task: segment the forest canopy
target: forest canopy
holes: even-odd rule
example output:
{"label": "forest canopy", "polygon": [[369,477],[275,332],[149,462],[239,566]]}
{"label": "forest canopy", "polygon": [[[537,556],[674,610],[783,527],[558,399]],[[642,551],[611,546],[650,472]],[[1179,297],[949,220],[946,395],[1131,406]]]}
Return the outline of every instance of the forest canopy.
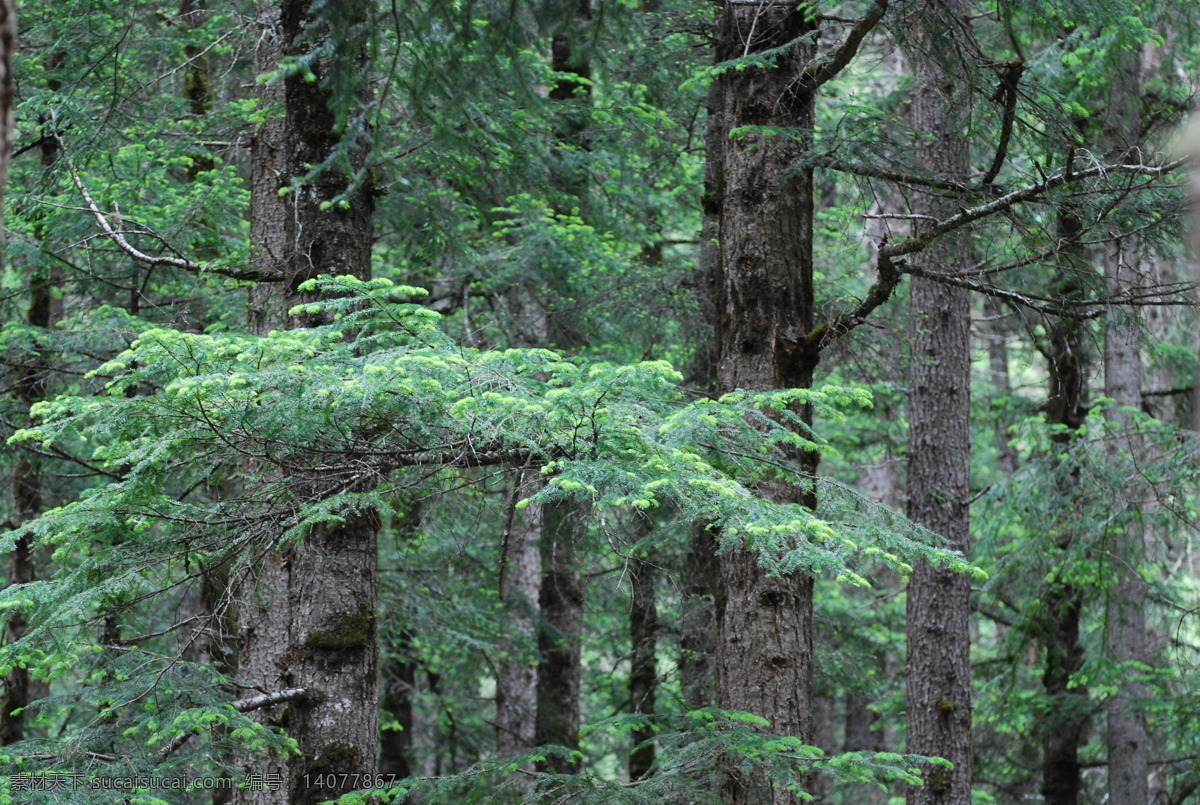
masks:
{"label": "forest canopy", "polygon": [[4,220],[0,296],[0,803],[666,803],[882,805],[1185,805],[1200,797],[1200,633],[1195,540],[1200,399],[1191,172],[1200,21],[1192,5],[1099,0],[849,0],[845,3],[766,0],[232,0],[0,0],[0,175]]}

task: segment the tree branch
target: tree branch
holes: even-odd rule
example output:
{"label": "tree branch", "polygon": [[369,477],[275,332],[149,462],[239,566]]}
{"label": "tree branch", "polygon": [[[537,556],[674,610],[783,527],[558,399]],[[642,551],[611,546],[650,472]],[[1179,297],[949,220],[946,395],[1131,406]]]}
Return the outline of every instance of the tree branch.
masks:
{"label": "tree branch", "polygon": [[996,152],[991,165],[981,181],[981,185],[990,185],[995,179],[1004,164],[1014,124],[1017,96],[1017,88],[1021,75],[1025,69],[1023,61],[1015,60],[1009,64],[1004,77],[993,98],[997,102],[1003,98],[1004,110],[999,141]]}
{"label": "tree branch", "polygon": [[[234,701],[230,704],[236,711],[244,713],[303,698],[307,693],[306,689],[300,688],[293,688],[258,695]],[[180,748],[197,732],[187,732],[176,736],[160,750],[160,756],[164,757],[172,754]]]}
{"label": "tree branch", "polygon": [[871,10],[852,27],[839,47],[828,57],[808,67],[800,78],[804,89],[811,92],[838,75],[856,55],[863,39],[882,19],[888,7],[888,0],[876,0]]}
{"label": "tree branch", "polygon": [[149,266],[168,266],[181,269],[190,273],[197,274],[207,271],[223,276],[245,281],[281,281],[284,275],[258,271],[238,271],[224,268],[204,266],[182,257],[174,256],[153,256],[140,251],[127,240],[121,232],[113,228],[106,215],[95,202],[70,158],[65,144],[60,135],[54,134],[54,138],[59,144],[63,159],[77,188],[80,192],[88,208],[104,233],[124,252],[135,260]]}

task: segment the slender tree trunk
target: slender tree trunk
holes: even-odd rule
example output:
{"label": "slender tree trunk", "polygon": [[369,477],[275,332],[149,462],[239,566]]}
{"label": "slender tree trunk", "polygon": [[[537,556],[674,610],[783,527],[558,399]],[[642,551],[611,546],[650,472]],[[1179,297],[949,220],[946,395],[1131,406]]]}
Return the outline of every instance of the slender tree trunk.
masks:
{"label": "slender tree trunk", "polygon": [[[648,557],[637,556],[633,559],[630,576],[631,592],[630,618],[631,664],[629,683],[630,705],[632,713],[653,716],[655,712],[655,694],[657,679],[657,592],[658,570]],[[629,776],[631,780],[640,780],[648,775],[656,755],[653,739],[655,732],[651,727],[633,730],[631,738],[635,747],[645,744],[631,752],[629,760]]]}
{"label": "slender tree trunk", "polygon": [[684,561],[679,632],[679,646],[678,673],[685,707],[689,710],[715,706],[716,606],[717,579],[716,575],[717,547],[711,531],[702,523],[696,523],[692,525]]}
{"label": "slender tree trunk", "polygon": [[[586,530],[584,505],[570,501],[557,501],[544,506],[540,546],[543,577],[539,595],[542,622],[537,636],[541,663],[537,671],[537,706],[535,724],[535,744],[551,744],[575,750],[579,747],[582,629],[585,582],[579,568],[579,545]],[[563,149],[551,180],[558,190],[584,205],[588,176],[568,156],[573,149],[587,149],[587,120],[590,107],[590,64],[587,54],[587,31],[592,17],[591,0],[573,0],[574,11],[553,38],[551,56],[553,70],[562,75],[550,92],[550,99],[561,102],[556,136]],[[561,349],[576,349],[585,341],[572,317],[552,314],[548,318],[550,344]],[[576,773],[579,769],[579,761],[554,756],[543,767],[559,773]],[[554,277],[557,290],[570,292],[569,277]]]}
{"label": "slender tree trunk", "polygon": [[14,130],[15,85],[13,73],[13,60],[16,48],[18,31],[15,0],[0,0],[0,268],[4,263],[3,248],[4,244],[3,217],[5,194],[7,186],[9,161],[12,150]]}
{"label": "slender tree trunk", "polygon": [[881,751],[880,735],[872,729],[877,719],[876,715],[869,707],[870,702],[867,697],[854,691],[847,691],[845,695],[845,725],[843,751],[850,752]]}
{"label": "slender tree trunk", "polygon": [[[7,163],[11,140],[11,75],[12,49],[15,42],[15,13],[10,0],[0,0],[0,97],[0,150],[0,230],[3,230],[3,207],[7,176]],[[13,509],[5,528],[14,528],[40,515],[43,505],[42,459],[21,449],[15,458],[11,478]],[[15,666],[3,679],[4,693],[0,701],[0,747],[24,740],[24,713],[19,711],[31,702],[31,683],[28,668]],[[26,319],[31,326],[48,330],[63,317],[62,301],[54,299],[53,290],[60,278],[54,269],[46,276],[35,276],[30,283],[30,302]],[[15,396],[20,406],[26,409],[45,396],[49,370],[42,355],[25,355],[29,368],[22,371],[15,384]],[[9,584],[30,583],[37,577],[30,537],[22,536],[15,544],[8,571]],[[5,635],[6,643],[11,644],[26,634],[28,623],[19,611],[9,617]],[[58,158],[58,142],[50,138],[43,141],[40,154],[42,167],[49,170]],[[61,53],[56,53],[47,60],[51,68],[61,59]],[[44,227],[38,222],[35,232],[40,241],[45,235]],[[48,88],[52,91],[59,89],[57,81],[49,81]],[[0,266],[3,266],[3,242],[0,234]]]}
{"label": "slender tree trunk", "polygon": [[[984,301],[984,312],[988,320],[985,337],[988,356],[988,369],[993,392],[999,400],[1006,400],[1011,397],[1012,392],[1009,368],[1009,352],[1008,345],[1010,334],[1004,322],[1003,307],[995,298],[987,297]],[[1012,445],[1008,428],[1010,424],[1003,416],[995,417],[995,441],[1000,472],[1004,478],[1009,478],[1016,471],[1018,464],[1017,449]]]}
{"label": "slender tree trunk", "polygon": [[[302,700],[262,711],[255,717],[282,728],[299,743],[300,757],[252,761],[250,772],[282,776],[283,790],[238,792],[238,803],[312,803],[333,799],[355,788],[355,776],[376,772],[378,732],[376,617],[378,517],[373,511],[348,512],[340,525],[314,527],[302,544],[265,551],[255,586],[243,590],[240,628],[239,675],[244,683],[266,690],[297,686],[309,692]],[[280,195],[291,179],[324,162],[340,140],[330,92],[323,83],[332,69],[366,68],[367,21],[373,7],[365,0],[332,0],[312,16],[307,0],[260,0],[257,10],[258,48],[255,67],[260,74],[275,70],[285,57],[302,55],[324,44],[338,30],[347,32],[335,45],[337,62],[318,57],[309,64],[319,80],[311,83],[298,74],[258,88],[264,106],[280,104],[283,116],[269,119],[259,130],[252,146],[251,238],[255,261],[284,278],[278,285],[256,285],[250,296],[252,330],[261,333],[273,328],[310,326],[322,322],[321,314],[289,318],[287,311],[294,305],[319,298],[298,288],[307,279],[322,274],[370,277],[372,188],[361,185],[348,193],[348,209],[334,205],[324,210],[321,203],[347,191],[350,177],[330,166],[311,186]],[[356,150],[349,155],[358,168],[365,155]],[[298,498],[319,491],[297,488]]]}
{"label": "slender tree trunk", "polygon": [[[1138,570],[1144,553],[1142,515],[1131,502],[1130,509],[1112,534],[1109,556],[1114,583],[1109,590],[1105,644],[1110,659],[1118,664],[1146,662],[1146,585]],[[1148,731],[1142,700],[1145,692],[1136,669],[1121,670],[1117,690],[1108,700],[1107,731],[1109,801],[1139,805],[1148,802]],[[1139,327],[1130,319],[1131,311],[1116,311],[1108,318],[1104,342],[1104,392],[1117,406],[1141,409],[1142,368]],[[1112,91],[1104,123],[1104,138],[1109,158],[1120,158],[1138,146],[1139,121],[1137,100],[1140,87],[1140,54],[1132,51],[1115,67]],[[1139,247],[1133,235],[1106,244],[1104,259],[1106,289],[1110,295],[1127,295],[1130,289],[1142,284]],[[1138,455],[1142,448],[1134,427],[1117,437],[1116,449]],[[1130,419],[1125,411],[1113,410],[1108,418],[1118,429]]]}
{"label": "slender tree trunk", "polygon": [[[11,476],[13,510],[5,525],[6,529],[14,529],[39,516],[43,507],[42,493],[43,477],[41,459],[26,450],[19,450],[15,458]],[[24,740],[24,713],[16,712],[29,704],[30,677],[27,667],[15,667],[3,678],[4,692],[0,702],[0,747]],[[25,409],[45,396],[48,370],[41,355],[28,354],[22,357],[27,364],[14,384],[18,403]],[[30,304],[26,319],[31,326],[47,330],[54,324],[50,284],[44,276],[34,278],[30,284]],[[17,540],[9,562],[8,581],[13,585],[31,583],[36,577],[31,538],[26,535]],[[11,644],[23,638],[28,625],[23,615],[18,611],[9,617],[6,629],[6,643]]]}
{"label": "slender tree trunk", "polygon": [[[784,126],[803,132],[812,131],[814,98],[798,84],[799,69],[814,55],[809,44],[796,44],[775,58],[773,66],[723,72],[713,89],[709,159],[719,161],[720,184],[716,197],[705,201],[717,208],[719,254],[716,267],[717,383],[720,392],[810,387],[817,359],[815,351],[797,350],[795,334],[810,332],[813,322],[812,251],[812,170],[795,166],[806,147],[795,139],[751,134],[731,139],[731,131],[742,126]],[[772,578],[760,567],[755,551],[730,550],[718,557],[717,701],[723,709],[752,712],[770,721],[770,731],[812,742],[813,617],[813,578],[800,574]],[[806,11],[780,3],[724,3],[717,26],[716,57],[718,62],[788,45],[812,29]],[[750,805],[798,803],[796,795],[731,769],[723,785],[725,802]],[[775,501],[815,506],[812,489],[774,483],[761,491]],[[793,455],[806,471],[815,471],[816,455]]]}
{"label": "slender tree trunk", "polygon": [[[536,658],[538,639],[539,593],[542,583],[542,558],[540,544],[543,521],[543,503],[531,503],[523,509],[514,510],[505,540],[506,546],[500,594],[508,613],[510,637],[503,648],[497,671],[496,714],[497,754],[510,758],[535,746],[538,700],[538,665]],[[527,497],[536,491],[534,482],[521,483],[519,478],[516,482],[516,497]],[[519,774],[512,782],[521,787],[522,780]]]}
{"label": "slender tree trunk", "polygon": [[[1082,668],[1085,653],[1080,640],[1080,621],[1083,604],[1081,591],[1069,581],[1062,580],[1058,567],[1052,572],[1043,602],[1046,618],[1042,636],[1046,654],[1042,680],[1046,701],[1046,713],[1040,725],[1042,736],[1042,777],[1041,792],[1047,805],[1077,805],[1081,787],[1080,749],[1085,740],[1090,719],[1087,687],[1070,684],[1072,676]],[[1078,319],[1060,318],[1049,330],[1045,352],[1049,371],[1049,390],[1046,411],[1046,423],[1067,428],[1053,437],[1056,444],[1068,449],[1086,418],[1087,374],[1086,329]],[[1071,279],[1080,268],[1069,261],[1083,259],[1077,247],[1064,248],[1063,278],[1056,295],[1062,298],[1077,298],[1083,290]],[[1073,242],[1081,231],[1077,218],[1069,212],[1062,212],[1058,223],[1059,237]],[[1052,549],[1064,553],[1070,548],[1075,532],[1070,522],[1063,522],[1059,532],[1051,535],[1055,543]],[[1059,490],[1068,500],[1077,489],[1073,486]]]}
{"label": "slender tree trunk", "polygon": [[[908,518],[946,538],[951,548],[969,553],[968,505],[970,470],[970,299],[966,290],[915,276],[910,286],[912,372],[909,402]],[[908,789],[908,805],[969,805],[971,798],[971,697],[969,576],[917,562],[908,589],[907,725],[908,752],[945,758],[955,764],[952,771],[936,765],[927,769],[925,785]],[[922,167],[941,178],[966,183],[969,166],[965,133],[969,119],[969,86],[954,65],[953,19],[966,20],[965,9],[959,0],[941,0],[917,13],[910,34],[909,58],[913,66],[912,122],[915,130],[926,134],[916,140],[917,158]],[[952,274],[966,262],[966,238],[952,235],[912,260],[928,271]],[[945,215],[948,202],[923,194],[914,199],[913,212],[922,215]]]}
{"label": "slender tree trunk", "polygon": [[[579,749],[581,644],[584,592],[584,582],[578,567],[578,556],[575,542],[583,527],[583,509],[572,501],[559,501],[545,505],[541,545],[543,576],[539,594],[539,602],[542,618],[538,641],[541,662],[537,671],[537,699],[535,743],[539,745],[551,744],[572,749]],[[561,773],[573,773],[579,770],[578,760],[553,757],[544,764],[546,769]]]}

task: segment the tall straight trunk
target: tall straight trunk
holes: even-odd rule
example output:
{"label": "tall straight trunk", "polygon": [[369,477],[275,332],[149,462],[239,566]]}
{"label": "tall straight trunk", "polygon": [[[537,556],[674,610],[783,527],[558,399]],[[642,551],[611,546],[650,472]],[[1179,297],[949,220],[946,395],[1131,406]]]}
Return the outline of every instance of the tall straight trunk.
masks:
{"label": "tall straight trunk", "polygon": [[[655,697],[657,678],[657,592],[658,570],[650,558],[639,555],[633,559],[630,573],[631,599],[629,622],[631,649],[631,667],[628,685],[631,712],[651,717],[655,712]],[[653,742],[654,729],[648,726],[633,731],[631,736],[635,749],[631,752],[628,766],[630,780],[638,780],[647,776],[655,760],[656,752]]]}
{"label": "tall straight trunk", "polygon": [[[697,521],[692,524],[683,561],[678,666],[683,698],[689,710],[713,706],[715,701],[716,613],[717,576],[716,541],[706,522]],[[718,357],[714,334],[717,328],[716,301],[721,253],[719,234],[723,180],[721,155],[723,147],[724,134],[721,127],[710,122],[706,129],[706,150],[711,157],[705,160],[701,212],[700,251],[695,273],[695,296],[702,315],[701,331],[691,373],[693,385],[708,394],[715,394]],[[710,121],[721,115],[719,87],[714,84],[708,95],[706,112]]]}
{"label": "tall straight trunk", "polygon": [[[263,690],[300,687],[308,692],[302,699],[255,714],[258,719],[284,728],[299,744],[299,757],[251,760],[249,772],[283,775],[283,790],[239,791],[238,803],[312,803],[333,799],[355,788],[355,775],[375,774],[378,743],[376,682],[377,514],[369,511],[349,513],[341,524],[315,526],[301,544],[267,550],[258,569],[257,585],[241,592],[239,674],[242,682]],[[273,328],[310,326],[322,322],[322,314],[288,317],[288,309],[318,296],[298,290],[303,281],[321,274],[370,277],[372,189],[363,184],[348,193],[348,209],[334,205],[324,210],[321,203],[349,190],[349,177],[332,165],[310,186],[280,195],[291,180],[326,160],[340,140],[330,92],[322,82],[338,64],[319,58],[309,64],[319,79],[311,83],[299,74],[258,88],[264,106],[279,104],[283,115],[264,122],[252,144],[251,236],[254,259],[260,267],[284,277],[277,285],[260,284],[250,291],[251,328],[260,333]],[[366,32],[372,5],[365,0],[335,0],[319,8],[320,19],[312,17],[308,0],[260,0],[256,12],[257,40],[256,67],[259,74],[275,70],[282,60],[320,48],[337,29],[348,32],[334,46],[342,70],[354,65],[361,76],[367,65]],[[357,149],[350,154],[352,167],[360,167],[365,155]],[[300,499],[320,490],[296,488]]]}
{"label": "tall straight trunk", "polygon": [[[11,473],[13,510],[3,527],[12,530],[39,516],[43,508],[42,487],[43,483],[42,460],[28,451],[20,450],[16,456]],[[28,668],[21,666],[12,669],[3,679],[3,696],[0,700],[0,747],[24,740],[24,712],[18,712],[30,702],[30,678]],[[14,384],[17,402],[25,409],[45,396],[48,370],[39,354],[26,354],[22,362],[27,364]],[[32,326],[46,330],[55,323],[50,284],[44,275],[30,281],[30,303],[26,321]],[[28,535],[18,538],[11,555],[8,572],[8,582],[13,585],[26,584],[34,581],[36,574],[31,540]],[[29,624],[18,610],[8,619],[5,638],[8,644],[21,640]]]}
{"label": "tall straight trunk", "polygon": [[[970,298],[966,290],[915,276],[910,287],[912,372],[909,401],[909,435],[908,518],[946,538],[950,548],[969,553],[970,403]],[[928,767],[924,786],[908,788],[908,805],[969,805],[971,798],[971,696],[969,576],[917,561],[907,591],[908,651],[906,671],[908,752],[949,759],[954,769],[937,766]],[[966,182],[969,169],[966,131],[969,118],[969,86],[955,65],[952,19],[965,20],[965,9],[959,0],[941,0],[914,17],[908,56],[913,65],[912,124],[917,132],[916,155],[921,167],[944,180]],[[967,252],[964,236],[948,236],[912,260],[926,271],[953,273],[965,265]],[[942,217],[953,210],[952,203],[926,194],[914,197],[913,214]]]}
{"label": "tall straight trunk", "polygon": [[[812,93],[799,83],[800,70],[814,55],[810,44],[793,44],[768,67],[725,71],[715,82],[710,110],[710,159],[719,163],[719,183],[707,191],[718,215],[716,285],[717,386],[720,392],[810,387],[817,358],[816,352],[796,348],[795,332],[809,333],[813,320],[812,251],[813,182],[811,169],[796,166],[806,147],[795,139],[752,134],[731,138],[732,130],[746,126],[784,127],[810,133],[814,110]],[[812,742],[813,616],[813,578],[802,574],[769,577],[751,550],[729,550],[718,557],[717,634],[717,702],[724,709],[750,712],[768,719],[771,732]],[[724,3],[717,26],[715,59],[720,62],[788,45],[813,28],[805,10],[780,3]],[[769,785],[766,780],[730,769],[723,785],[725,802],[781,805],[800,801],[793,793]],[[775,502],[816,505],[810,488],[776,483],[759,490]],[[792,455],[807,471],[816,471],[816,455]],[[810,410],[800,414],[810,421]]]}
{"label": "tall straight trunk", "polygon": [[[1077,805],[1082,780],[1079,752],[1085,740],[1090,719],[1087,687],[1070,684],[1072,676],[1082,669],[1085,653],[1080,638],[1080,620],[1083,606],[1082,591],[1070,581],[1063,581],[1056,567],[1048,583],[1043,602],[1045,620],[1041,635],[1045,646],[1045,665],[1042,679],[1046,712],[1041,722],[1042,764],[1041,792],[1047,805]],[[1061,318],[1050,327],[1045,353],[1049,371],[1046,423],[1066,428],[1052,437],[1061,450],[1069,447],[1086,418],[1087,376],[1087,331],[1079,319]],[[1055,292],[1059,298],[1078,298],[1082,291],[1073,279],[1079,267],[1068,262],[1062,269],[1063,280]],[[1068,211],[1059,214],[1058,237],[1074,243],[1081,229],[1077,218]],[[1069,522],[1053,537],[1055,551],[1066,553],[1073,539],[1074,529]],[[1079,248],[1067,247],[1062,256],[1068,261],[1082,259]],[[1074,478],[1070,486],[1063,484],[1060,493],[1069,500],[1077,485]]]}
{"label": "tall straight trunk", "polygon": [[[538,595],[542,622],[537,636],[541,661],[537,671],[537,699],[535,743],[539,745],[552,744],[574,750],[579,747],[581,663],[581,640],[584,594],[584,581],[578,567],[577,538],[583,527],[584,510],[573,501],[555,501],[544,506],[541,551],[543,577]],[[545,769],[560,773],[573,773],[579,771],[579,761],[555,756],[543,764]]]}
{"label": "tall straight trunk", "polygon": [[14,130],[15,84],[13,73],[13,63],[18,31],[15,0],[0,0],[0,266],[3,266],[3,247],[4,243],[3,216],[5,194],[7,186],[8,170],[13,141]]}
{"label": "tall straight trunk", "polygon": [[[1110,536],[1109,562],[1114,583],[1109,590],[1105,644],[1110,660],[1117,663],[1146,662],[1146,585],[1138,570],[1144,550],[1142,516],[1131,500],[1130,509]],[[1141,699],[1145,692],[1136,670],[1121,670],[1116,692],[1108,700],[1107,731],[1109,801],[1137,805],[1148,802],[1148,729]],[[1132,311],[1116,311],[1107,319],[1104,342],[1104,393],[1119,406],[1141,409],[1142,366],[1138,325],[1130,319]],[[1112,90],[1103,125],[1107,157],[1120,159],[1138,146],[1139,124],[1140,54],[1131,51],[1115,66]],[[1139,245],[1133,235],[1106,243],[1103,260],[1107,293],[1127,296],[1131,288],[1142,284]],[[1116,450],[1139,454],[1142,442],[1133,428],[1117,436]],[[1130,419],[1125,411],[1113,410],[1108,419],[1119,428]]]}
{"label": "tall straight trunk", "polygon": [[[585,581],[580,570],[579,545],[585,530],[585,508],[573,501],[558,501],[544,505],[540,545],[543,576],[538,598],[541,614],[538,642],[541,661],[537,671],[537,706],[535,722],[535,744],[551,744],[574,750],[579,748],[582,630]],[[571,0],[572,14],[552,37],[551,66],[561,76],[550,92],[550,99],[560,102],[556,137],[562,147],[562,159],[551,177],[556,189],[584,204],[588,178],[569,155],[573,149],[586,149],[591,67],[587,55],[587,30],[592,18],[591,0]],[[576,349],[584,343],[576,321],[561,312],[548,316],[548,335],[552,346],[562,349]],[[578,760],[552,756],[542,767],[559,773],[574,773],[580,769]],[[570,293],[570,278],[559,276],[552,280],[561,297]]]}
{"label": "tall straight trunk", "polygon": [[[539,593],[542,583],[542,557],[540,547],[543,519],[543,503],[531,503],[525,508],[513,511],[506,536],[500,591],[507,613],[510,637],[497,668],[496,715],[496,749],[501,757],[510,757],[524,752],[535,746],[538,697],[538,665],[533,655],[537,648]],[[527,497],[537,491],[532,481],[522,484],[519,478],[515,483],[515,498]],[[514,781],[519,787],[523,782],[519,774]]]}
{"label": "tall straight trunk", "polygon": [[[1105,646],[1111,661],[1121,664],[1146,662],[1146,584],[1138,572],[1144,549],[1141,518],[1138,511],[1130,511],[1110,536],[1109,562],[1115,583],[1109,588]],[[1135,669],[1119,671],[1117,689],[1108,701],[1107,732],[1109,799],[1113,802],[1143,803],[1148,801],[1148,729],[1142,702],[1145,692]],[[1108,320],[1104,343],[1105,393],[1116,405],[1141,408],[1141,368],[1138,326],[1120,319],[1119,312]],[[1110,249],[1105,259],[1109,293],[1115,293],[1128,286],[1136,271],[1131,261],[1137,258],[1135,247],[1126,239]],[[1131,431],[1118,437],[1119,449],[1138,453],[1139,438]],[[1112,410],[1108,418],[1119,425],[1128,421],[1128,413]]]}
{"label": "tall straight trunk", "polygon": [[[43,476],[41,458],[20,450],[14,462],[11,477],[13,508],[5,527],[14,528],[40,515],[43,504]],[[3,678],[4,694],[0,701],[0,747],[24,740],[24,712],[19,712],[31,702],[31,681],[27,667],[15,667]],[[53,288],[62,281],[57,269],[50,269],[48,276],[35,276],[30,283],[30,302],[26,319],[31,326],[49,330],[63,317],[62,300],[54,298]],[[15,396],[20,406],[26,409],[45,396],[49,369],[40,355],[27,355],[28,368],[23,370],[14,385]],[[36,579],[36,568],[30,538],[25,536],[18,539],[13,550],[8,573],[9,584],[29,583]],[[1,82],[11,80],[11,50],[15,35],[15,27],[10,32],[5,26],[16,26],[11,4],[0,1],[0,47],[7,49],[0,56]],[[4,640],[10,644],[20,639],[26,632],[28,624],[21,612],[17,611],[9,617]],[[52,138],[46,138],[40,147],[40,164],[48,171],[58,159],[58,143]],[[7,129],[0,137],[0,160],[7,161],[12,131]],[[3,194],[7,169],[0,166],[0,230],[3,222]],[[45,227],[39,221],[33,229],[39,241],[46,236]],[[55,52],[47,61],[47,66],[52,69],[62,58],[61,52]],[[58,82],[53,80],[46,82],[51,92],[60,89]],[[0,127],[12,124],[10,117],[0,117]],[[9,115],[7,110],[0,103],[0,116]],[[12,87],[0,86],[0,92],[10,92]]]}

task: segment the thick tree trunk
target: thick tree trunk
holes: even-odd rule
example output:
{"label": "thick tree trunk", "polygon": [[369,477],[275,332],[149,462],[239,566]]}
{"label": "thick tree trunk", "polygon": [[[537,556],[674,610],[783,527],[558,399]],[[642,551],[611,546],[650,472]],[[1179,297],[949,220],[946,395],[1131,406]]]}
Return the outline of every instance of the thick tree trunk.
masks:
{"label": "thick tree trunk", "polygon": [[[808,44],[796,44],[775,58],[773,67],[725,71],[713,87],[709,159],[719,163],[719,184],[705,204],[717,208],[719,252],[716,269],[717,386],[720,392],[811,386],[817,355],[797,348],[798,335],[811,331],[813,318],[812,251],[812,170],[795,166],[806,146],[792,138],[751,134],[730,138],[731,131],[742,126],[781,126],[808,133],[813,123],[813,97],[799,85],[799,70],[813,55]],[[798,573],[784,578],[768,577],[752,550],[730,550],[718,557],[717,701],[722,708],[750,712],[768,719],[770,731],[812,742],[813,579]],[[725,3],[717,27],[716,58],[719,62],[787,45],[812,29],[805,11],[780,3]],[[730,770],[723,789],[726,802],[761,805],[799,802],[793,793],[769,786],[765,780]],[[811,489],[775,484],[761,491],[775,501],[815,505]],[[816,456],[795,456],[805,469],[815,472]]]}
{"label": "thick tree trunk", "polygon": [[[969,550],[968,506],[970,467],[969,387],[970,375],[970,300],[966,290],[915,276],[911,282],[912,360],[909,405],[908,518],[947,539],[949,546],[966,554]],[[908,752],[945,758],[955,764],[952,771],[936,765],[926,769],[925,785],[908,789],[908,805],[969,805],[971,798],[971,697],[969,576],[917,562],[908,589],[907,726]],[[914,67],[912,113],[913,128],[925,135],[916,140],[917,158],[922,167],[942,179],[966,183],[969,166],[965,133],[969,117],[969,89],[959,70],[950,69],[957,51],[951,19],[966,20],[965,8],[956,0],[943,0],[917,14],[910,32],[909,58]],[[912,259],[928,272],[953,273],[963,265],[967,254],[965,237],[951,236]],[[914,214],[945,215],[948,202],[922,194],[913,201]]]}
{"label": "thick tree trunk", "polygon": [[[631,666],[628,686],[630,697],[630,708],[633,713],[653,716],[655,712],[655,695],[657,679],[657,590],[658,570],[649,558],[635,557],[632,561],[630,577],[631,601],[629,621],[631,648]],[[635,748],[630,755],[628,768],[630,780],[638,780],[647,776],[655,760],[656,750],[652,742],[655,732],[651,727],[633,730],[631,737]]]}
{"label": "thick tree trunk", "polygon": [[[238,792],[238,803],[312,803],[333,799],[357,787],[355,775],[374,774],[377,764],[376,538],[379,521],[375,512],[350,512],[341,525],[314,527],[302,544],[266,550],[255,580],[241,594],[239,672],[242,682],[264,690],[295,686],[309,692],[302,700],[256,713],[256,718],[284,728],[299,744],[299,758],[254,760],[249,771],[282,777],[283,790]],[[291,180],[325,161],[340,142],[330,91],[321,82],[335,66],[332,60],[318,59],[310,63],[319,80],[311,83],[298,74],[258,88],[263,105],[280,104],[283,115],[270,118],[259,130],[252,146],[251,238],[254,257],[260,268],[283,276],[279,285],[257,285],[250,293],[251,330],[261,333],[273,328],[308,326],[322,322],[320,314],[289,318],[287,312],[293,306],[319,297],[297,290],[301,283],[320,274],[370,277],[372,189],[361,185],[348,194],[348,209],[334,205],[324,210],[321,203],[347,191],[350,177],[331,166],[312,185],[280,195]],[[366,23],[372,7],[366,0],[335,0],[320,9],[321,18],[311,17],[307,0],[261,0],[257,9],[258,49],[255,66],[260,74],[275,70],[283,59],[316,49],[339,29],[349,33],[334,46],[342,70],[356,63],[360,73],[366,64]],[[365,155],[355,150],[350,160],[361,162]],[[320,490],[297,489],[300,498]]]}

